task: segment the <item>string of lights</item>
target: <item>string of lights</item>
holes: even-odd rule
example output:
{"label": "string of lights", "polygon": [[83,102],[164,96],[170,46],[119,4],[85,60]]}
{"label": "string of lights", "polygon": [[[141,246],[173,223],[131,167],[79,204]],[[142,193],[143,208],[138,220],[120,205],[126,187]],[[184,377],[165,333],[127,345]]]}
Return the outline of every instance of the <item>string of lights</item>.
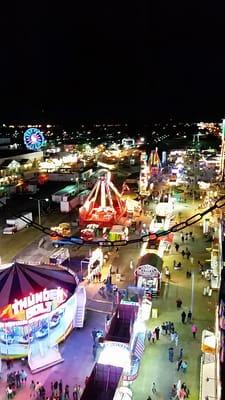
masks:
{"label": "string of lights", "polygon": [[[124,240],[117,240],[113,241],[107,240],[96,240],[88,241],[81,238],[77,236],[65,237],[57,233],[57,236],[65,240],[65,244],[84,245],[97,245],[103,247],[117,247],[126,246],[130,244],[138,243],[143,242],[148,242],[150,238],[153,240],[163,236],[167,236],[168,234],[178,232],[199,222],[204,216],[217,209],[222,209],[225,205],[225,195],[215,201],[215,204],[201,212],[195,214],[183,221],[179,223],[175,224],[167,230],[165,230],[154,233],[145,234],[137,238]],[[26,222],[27,224],[49,236],[51,236],[55,233],[48,227],[46,227],[35,222],[24,216],[16,214],[13,210],[6,206],[15,218],[18,218]],[[5,205],[0,199],[0,204]]]}

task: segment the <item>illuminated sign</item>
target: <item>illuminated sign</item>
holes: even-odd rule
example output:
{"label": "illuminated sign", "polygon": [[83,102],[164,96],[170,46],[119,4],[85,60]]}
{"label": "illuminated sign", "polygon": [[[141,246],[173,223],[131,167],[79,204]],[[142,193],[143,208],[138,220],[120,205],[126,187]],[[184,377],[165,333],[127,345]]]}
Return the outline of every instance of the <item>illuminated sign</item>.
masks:
{"label": "illuminated sign", "polygon": [[159,272],[157,268],[151,265],[147,264],[146,265],[142,265],[137,268],[136,272],[138,276],[149,277],[154,278],[159,276]]}
{"label": "illuminated sign", "polygon": [[61,304],[66,300],[67,296],[66,292],[61,287],[56,289],[45,289],[42,291],[25,297],[19,300],[15,299],[13,304],[11,305],[12,309],[14,315],[25,312],[26,319],[29,319],[38,315],[50,312]]}

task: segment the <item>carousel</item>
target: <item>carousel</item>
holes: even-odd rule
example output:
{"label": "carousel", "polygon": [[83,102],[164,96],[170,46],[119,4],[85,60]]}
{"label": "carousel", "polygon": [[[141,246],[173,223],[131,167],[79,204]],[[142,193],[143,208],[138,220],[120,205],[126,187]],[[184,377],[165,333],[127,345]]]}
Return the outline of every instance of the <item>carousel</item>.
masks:
{"label": "carousel", "polygon": [[2,266],[0,272],[0,354],[1,358],[17,358],[28,357],[28,361],[31,354],[39,358],[48,353],[49,349],[53,347],[66,338],[75,325],[77,306],[77,286],[76,275],[60,266],[36,266],[21,264],[16,262],[10,265]]}

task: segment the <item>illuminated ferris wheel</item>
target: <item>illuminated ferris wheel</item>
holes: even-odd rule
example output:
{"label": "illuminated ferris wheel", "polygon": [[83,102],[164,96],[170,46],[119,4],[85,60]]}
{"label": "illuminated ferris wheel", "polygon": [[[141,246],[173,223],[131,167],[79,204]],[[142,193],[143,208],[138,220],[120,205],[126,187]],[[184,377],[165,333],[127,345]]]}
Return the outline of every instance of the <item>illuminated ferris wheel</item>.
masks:
{"label": "illuminated ferris wheel", "polygon": [[27,148],[27,149],[31,150],[36,151],[41,149],[45,143],[45,139],[43,133],[37,128],[28,128],[24,133],[24,143]]}

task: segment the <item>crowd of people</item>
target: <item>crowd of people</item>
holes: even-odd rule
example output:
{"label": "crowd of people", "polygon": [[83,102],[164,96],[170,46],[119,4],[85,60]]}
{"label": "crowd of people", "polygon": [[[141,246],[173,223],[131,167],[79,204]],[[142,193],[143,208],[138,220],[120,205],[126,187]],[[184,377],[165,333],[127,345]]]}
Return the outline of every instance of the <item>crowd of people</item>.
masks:
{"label": "crowd of people", "polygon": [[35,382],[33,379],[28,385],[27,382],[27,372],[23,369],[20,371],[16,371],[8,373],[7,378],[7,382],[6,393],[7,399],[12,399],[16,394],[18,389],[23,389],[27,384],[30,392],[30,399],[37,400],[80,400],[81,396],[81,386],[77,384],[71,389],[68,384],[64,385],[62,379],[58,380],[60,381],[51,382],[50,389],[50,396],[47,395],[47,391],[44,385],[39,381]]}

